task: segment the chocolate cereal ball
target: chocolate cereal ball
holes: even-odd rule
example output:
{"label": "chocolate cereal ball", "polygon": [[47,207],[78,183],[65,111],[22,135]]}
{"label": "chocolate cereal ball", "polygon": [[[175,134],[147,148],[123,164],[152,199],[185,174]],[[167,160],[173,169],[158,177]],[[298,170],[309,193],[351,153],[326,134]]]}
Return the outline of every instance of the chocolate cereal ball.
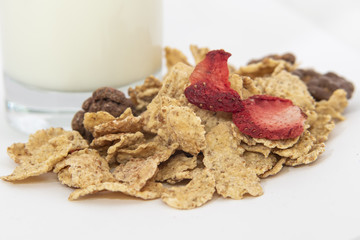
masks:
{"label": "chocolate cereal ball", "polygon": [[92,112],[105,111],[109,113],[114,117],[118,117],[129,107],[133,109],[134,107],[132,101],[125,96],[124,93],[116,89],[109,87],[103,87],[98,89],[93,92],[91,97],[84,101],[82,105],[82,110],[78,111],[74,116],[72,120],[72,129],[77,131],[86,139],[90,142],[93,138],[90,132],[86,131],[83,124],[84,116],[86,112]]}

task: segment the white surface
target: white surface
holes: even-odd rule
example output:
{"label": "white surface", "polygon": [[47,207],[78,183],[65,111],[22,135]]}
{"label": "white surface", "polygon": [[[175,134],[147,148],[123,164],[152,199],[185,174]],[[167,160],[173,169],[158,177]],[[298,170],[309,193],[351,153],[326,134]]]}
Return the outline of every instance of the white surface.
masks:
{"label": "white surface", "polygon": [[[117,194],[102,194],[78,201],[70,202],[66,199],[72,190],[58,183],[55,176],[50,174],[19,184],[0,182],[0,239],[75,239],[171,239],[227,239],[344,239],[351,240],[360,239],[360,155],[359,138],[360,100],[359,45],[349,44],[331,30],[333,25],[321,25],[312,18],[301,8],[276,1],[187,1],[167,1],[164,6],[165,30],[164,41],[166,45],[177,47],[189,54],[188,45],[192,43],[213,48],[223,48],[233,54],[229,61],[239,67],[252,57],[260,57],[269,53],[281,53],[288,51],[295,53],[303,66],[312,67],[322,72],[332,70],[352,80],[358,88],[345,113],[347,120],[337,125],[330,137],[325,152],[316,163],[307,166],[292,168],[285,168],[280,174],[262,181],[264,195],[256,198],[248,197],[243,200],[234,200],[217,198],[200,208],[188,211],[180,211],[168,207],[159,200],[149,201],[136,200]],[[28,137],[9,128],[5,120],[4,109],[1,104],[0,113],[0,175],[8,175],[16,165],[6,156],[6,147],[14,142],[24,142]],[[360,22],[360,13],[354,21],[345,23],[342,30],[350,38],[359,38],[359,31],[354,29]],[[341,1],[343,5],[352,6],[337,14],[347,16],[347,9],[359,12],[359,3],[354,1]],[[312,8],[310,13],[323,14],[323,19],[329,17],[326,12],[338,9],[334,1],[330,10]],[[305,1],[303,6],[309,3]]]}

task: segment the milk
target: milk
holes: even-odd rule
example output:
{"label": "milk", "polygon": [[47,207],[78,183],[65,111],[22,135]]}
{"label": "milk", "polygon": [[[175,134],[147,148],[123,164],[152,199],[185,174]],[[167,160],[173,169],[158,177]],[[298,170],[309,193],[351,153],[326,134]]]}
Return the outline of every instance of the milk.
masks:
{"label": "milk", "polygon": [[102,86],[120,87],[142,79],[159,71],[161,67],[162,22],[161,7],[161,0],[1,0],[2,41],[3,45],[3,67],[5,75],[13,80],[28,86],[46,90],[63,91],[91,91]]}

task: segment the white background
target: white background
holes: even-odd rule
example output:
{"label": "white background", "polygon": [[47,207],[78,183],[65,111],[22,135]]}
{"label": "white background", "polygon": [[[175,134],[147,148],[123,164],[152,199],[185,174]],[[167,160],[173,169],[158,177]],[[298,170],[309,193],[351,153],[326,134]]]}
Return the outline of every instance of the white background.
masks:
{"label": "white background", "polygon": [[[351,240],[360,239],[360,129],[358,121],[360,120],[360,60],[360,2],[355,0],[329,1],[297,1],[293,0],[251,1],[205,1],[184,0],[180,1],[165,1],[164,6],[164,45],[177,47],[190,56],[189,43],[212,48],[222,48],[233,54],[229,62],[237,66],[243,65],[250,59],[273,53],[294,52],[303,67],[312,67],[321,72],[332,70],[353,81],[357,87],[354,96],[345,113],[347,120],[338,124],[329,139],[325,152],[313,165],[294,168],[285,168],[280,174],[262,181],[264,195],[256,198],[248,197],[243,200],[222,199],[217,197],[203,207],[194,210],[182,211],[170,208],[159,200],[149,201],[136,200],[119,194],[98,194],[79,201],[71,202],[66,199],[72,190],[58,183],[55,175],[49,174],[31,179],[20,184],[0,182],[0,239],[129,239],[214,239],[346,239]],[[10,128],[6,122],[4,104],[0,104],[0,176],[7,175],[15,168],[15,163],[6,156],[6,147],[15,142],[27,142],[27,136]],[[4,98],[3,85],[0,84],[0,100]]]}

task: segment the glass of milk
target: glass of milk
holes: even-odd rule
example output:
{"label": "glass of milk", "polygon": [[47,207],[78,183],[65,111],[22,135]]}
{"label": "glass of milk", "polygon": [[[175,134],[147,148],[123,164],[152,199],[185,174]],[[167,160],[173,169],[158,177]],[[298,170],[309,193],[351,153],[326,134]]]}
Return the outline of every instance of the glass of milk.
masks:
{"label": "glass of milk", "polygon": [[0,23],[2,31],[2,53],[7,114],[10,123],[19,129],[26,132],[32,132],[38,129],[58,126],[69,128],[73,113],[80,109],[83,101],[97,88],[107,86],[121,89],[126,93],[129,85],[134,85],[140,82],[150,75],[155,75],[161,71],[162,43],[162,0],[0,0]]}

